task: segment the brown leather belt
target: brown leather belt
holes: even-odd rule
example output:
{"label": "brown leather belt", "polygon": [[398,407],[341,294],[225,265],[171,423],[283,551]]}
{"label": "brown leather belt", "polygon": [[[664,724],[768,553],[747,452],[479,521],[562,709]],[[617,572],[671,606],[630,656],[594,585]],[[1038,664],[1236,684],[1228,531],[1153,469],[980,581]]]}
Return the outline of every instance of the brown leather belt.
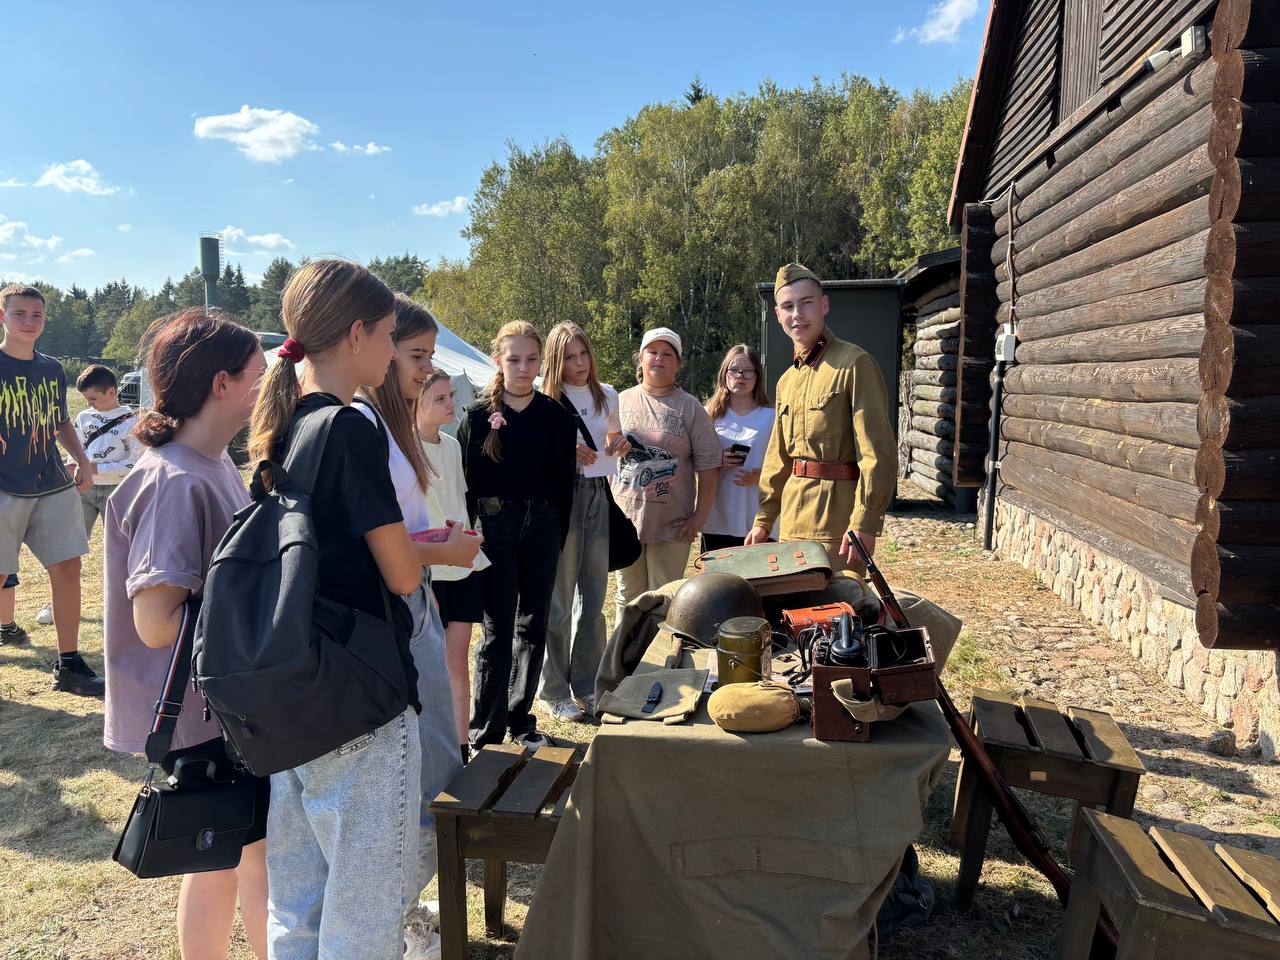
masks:
{"label": "brown leather belt", "polygon": [[857,463],[832,463],[810,460],[797,459],[793,463],[793,475],[799,477],[829,480],[856,481],[859,476],[859,469]]}

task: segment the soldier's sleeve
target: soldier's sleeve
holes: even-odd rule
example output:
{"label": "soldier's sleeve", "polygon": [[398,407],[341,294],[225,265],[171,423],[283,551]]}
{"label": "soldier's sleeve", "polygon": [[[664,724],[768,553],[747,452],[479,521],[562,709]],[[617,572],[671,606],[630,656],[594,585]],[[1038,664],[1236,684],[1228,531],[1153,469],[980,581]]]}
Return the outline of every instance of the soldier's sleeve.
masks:
{"label": "soldier's sleeve", "polygon": [[792,471],[792,458],[784,446],[782,426],[783,416],[789,414],[780,391],[776,399],[778,404],[777,411],[767,445],[759,479],[760,501],[754,525],[771,531],[780,516],[783,488]]}
{"label": "soldier's sleeve", "polygon": [[863,353],[855,360],[851,402],[853,428],[860,474],[856,489],[854,506],[849,522],[849,529],[877,536],[882,531],[884,516],[892,501],[896,486],[897,462],[897,447],[888,410],[888,394],[882,374],[875,360],[868,353]]}

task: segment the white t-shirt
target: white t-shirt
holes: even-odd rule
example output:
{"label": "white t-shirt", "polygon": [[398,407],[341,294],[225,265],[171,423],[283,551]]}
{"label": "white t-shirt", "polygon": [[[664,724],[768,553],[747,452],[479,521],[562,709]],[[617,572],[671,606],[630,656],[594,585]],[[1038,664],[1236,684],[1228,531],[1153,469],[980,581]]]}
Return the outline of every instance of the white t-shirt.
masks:
{"label": "white t-shirt", "polygon": [[[426,494],[419,485],[415,471],[388,428],[386,434],[389,444],[389,468],[398,503],[408,532],[412,533],[432,528]],[[385,430],[385,422],[370,403],[358,397],[352,405],[376,425],[380,422]]]}
{"label": "white t-shirt", "polygon": [[[617,467],[617,456],[605,456],[603,451],[607,443],[607,433],[621,433],[618,393],[609,384],[600,384],[607,400],[605,413],[597,412],[594,399],[589,387],[562,384],[562,391],[584,420],[587,429],[595,443],[598,455],[596,461],[589,466],[580,466],[579,470],[584,477],[613,477]],[[582,436],[575,423],[576,442],[585,445]]]}
{"label": "white t-shirt", "polygon": [[[454,437],[441,432],[438,444],[422,439],[421,444],[432,471],[427,490],[427,501],[430,514],[442,525],[447,520],[452,520],[470,528],[465,495],[467,489],[463,470],[460,445]],[[473,572],[484,569],[491,563],[480,550],[471,568],[451,565],[431,565],[431,576],[435,581],[452,581],[461,580]]]}
{"label": "white t-shirt", "polygon": [[[740,470],[760,469],[763,465],[766,449],[775,420],[775,408],[763,405],[744,415],[738,415],[730,408],[723,417],[714,420],[713,424],[723,450],[727,450],[733,443],[747,444],[751,449],[741,467],[722,471],[715,501],[704,527],[704,533],[740,537],[744,537],[750,530],[758,510],[760,493],[758,484],[740,487],[733,480]],[[777,526],[771,534],[776,538]]]}

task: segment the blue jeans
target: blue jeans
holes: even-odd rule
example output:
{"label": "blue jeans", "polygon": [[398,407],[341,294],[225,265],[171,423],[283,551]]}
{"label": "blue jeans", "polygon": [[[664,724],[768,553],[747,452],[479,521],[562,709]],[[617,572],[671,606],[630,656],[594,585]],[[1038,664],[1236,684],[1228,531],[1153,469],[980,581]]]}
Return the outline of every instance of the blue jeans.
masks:
{"label": "blue jeans", "polygon": [[561,552],[552,598],[539,697],[552,704],[574,697],[581,701],[593,696],[596,676],[606,643],[606,625],[603,609],[608,584],[609,528],[607,508],[608,482],[606,478],[587,478],[579,476],[576,480],[569,532]]}
{"label": "blue jeans", "polygon": [[428,573],[424,568],[423,580],[417,591],[402,598],[410,609],[415,631],[410,643],[410,649],[418,675],[417,690],[422,709],[417,719],[421,755],[418,865],[406,910],[411,910],[417,903],[418,896],[435,874],[437,867],[437,849],[434,817],[429,811],[430,804],[460,771],[461,762],[456,735],[450,682],[445,663],[444,632]]}
{"label": "blue jeans", "polygon": [[417,874],[419,829],[420,747],[411,707],[386,725],[300,767],[272,775],[267,829],[268,911],[268,957],[272,960],[401,960],[404,948],[403,914]]}

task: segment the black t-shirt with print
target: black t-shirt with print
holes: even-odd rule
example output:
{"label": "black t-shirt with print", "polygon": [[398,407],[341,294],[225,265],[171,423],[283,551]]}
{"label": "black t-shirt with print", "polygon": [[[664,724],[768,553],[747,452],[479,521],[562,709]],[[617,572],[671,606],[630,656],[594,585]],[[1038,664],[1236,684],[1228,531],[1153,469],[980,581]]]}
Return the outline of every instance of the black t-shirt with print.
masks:
{"label": "black t-shirt with print", "polygon": [[[320,596],[381,618],[385,616],[384,597],[385,586],[373,555],[363,537],[378,527],[403,521],[388,467],[389,445],[374,424],[352,407],[337,414],[332,423],[313,491],[311,507],[318,541],[319,565],[317,592]],[[389,596],[408,676],[412,702],[417,708],[416,674],[408,648],[411,625],[408,609],[399,597]],[[315,410],[342,403],[335,395],[314,392],[300,398],[294,422]]]}
{"label": "black t-shirt with print", "polygon": [[57,443],[57,430],[68,418],[66,399],[66,375],[60,361],[36,351],[31,359],[16,359],[0,349],[0,491],[19,497],[40,497],[65,489],[73,483],[63,466],[61,452]]}

